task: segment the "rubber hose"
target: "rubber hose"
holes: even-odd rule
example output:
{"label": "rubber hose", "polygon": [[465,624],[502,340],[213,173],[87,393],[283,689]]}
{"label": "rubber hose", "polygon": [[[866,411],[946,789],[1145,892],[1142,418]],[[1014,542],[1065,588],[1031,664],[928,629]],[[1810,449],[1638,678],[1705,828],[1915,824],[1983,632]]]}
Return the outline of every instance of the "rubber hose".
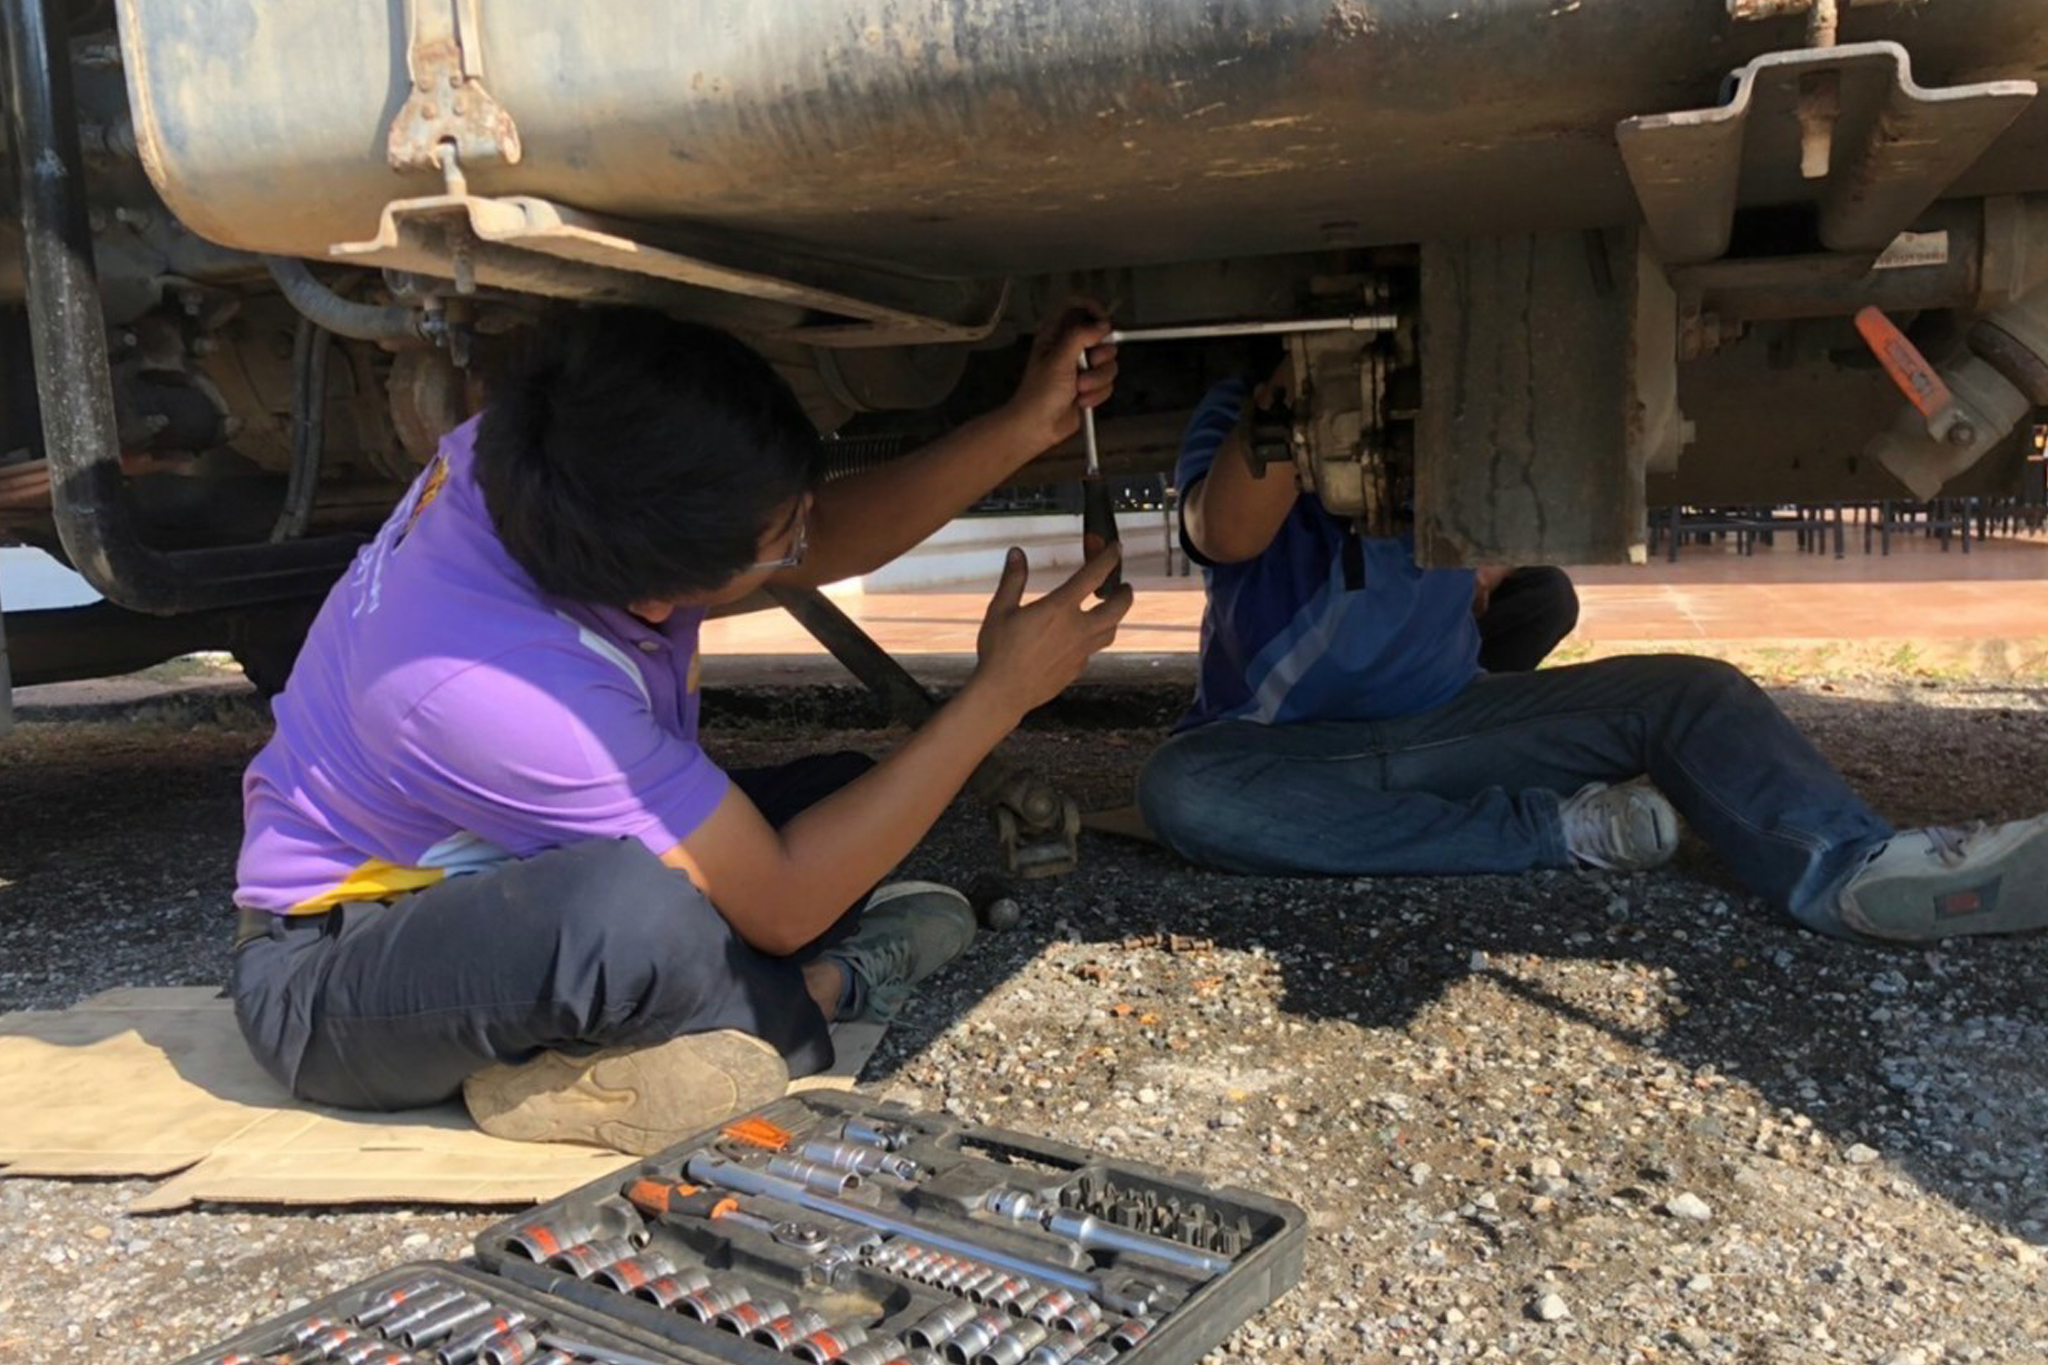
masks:
{"label": "rubber hose", "polygon": [[295,335],[293,373],[292,445],[287,489],[280,513],[270,538],[274,542],[296,539],[304,534],[314,507],[324,453],[327,351],[331,343],[328,334],[309,317],[302,316]]}
{"label": "rubber hose", "polygon": [[264,264],[290,303],[305,317],[328,332],[346,338],[369,341],[416,340],[422,337],[419,319],[412,308],[372,305],[351,302],[320,282],[303,262],[291,257],[264,256]]}

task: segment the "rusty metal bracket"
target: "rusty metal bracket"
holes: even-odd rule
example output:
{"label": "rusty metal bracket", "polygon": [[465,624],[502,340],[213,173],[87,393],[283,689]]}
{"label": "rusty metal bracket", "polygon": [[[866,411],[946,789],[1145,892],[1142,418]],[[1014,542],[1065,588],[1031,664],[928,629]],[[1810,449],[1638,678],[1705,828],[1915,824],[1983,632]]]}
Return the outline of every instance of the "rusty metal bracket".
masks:
{"label": "rusty metal bracket", "polygon": [[1794,15],[1812,16],[1816,13],[1844,8],[1873,7],[1886,4],[1898,6],[1913,3],[1915,0],[1726,0],[1729,17],[1738,21],[1763,20]]}
{"label": "rusty metal bracket", "polygon": [[1008,283],[926,280],[793,256],[759,256],[742,243],[702,242],[646,225],[594,215],[531,196],[492,197],[447,193],[387,202],[375,238],[330,246],[331,257],[353,263],[559,297],[682,307],[709,291],[785,306],[795,317],[803,310],[855,320],[845,327],[787,326],[770,334],[821,346],[861,347],[901,343],[962,343],[982,340],[997,329],[1007,305]]}
{"label": "rusty metal bracket", "polygon": [[1815,204],[1819,239],[1828,251],[1879,254],[1981,156],[2037,96],[2036,82],[2012,79],[1928,90],[1913,82],[1908,51],[1894,42],[1873,42],[1768,53],[1732,74],[1730,97],[1716,108],[1635,117],[1617,125],[1618,146],[1659,254],[1668,265],[1715,260],[1728,252],[1737,207]]}
{"label": "rusty metal bracket", "polygon": [[[1078,805],[1037,773],[1009,762],[999,749],[982,760],[968,780],[967,792],[988,806],[1007,872],[1027,880],[1062,875],[1078,868],[1078,837],[1081,821]],[[938,708],[927,690],[826,596],[815,589],[770,584],[762,592],[783,608],[879,699],[893,720],[918,725]]]}
{"label": "rusty metal bracket", "polygon": [[407,66],[413,90],[393,120],[387,139],[387,160],[396,171],[443,171],[443,147],[452,147],[463,166],[498,161],[516,165],[522,157],[521,137],[509,112],[484,88],[479,0],[405,0],[408,37]]}

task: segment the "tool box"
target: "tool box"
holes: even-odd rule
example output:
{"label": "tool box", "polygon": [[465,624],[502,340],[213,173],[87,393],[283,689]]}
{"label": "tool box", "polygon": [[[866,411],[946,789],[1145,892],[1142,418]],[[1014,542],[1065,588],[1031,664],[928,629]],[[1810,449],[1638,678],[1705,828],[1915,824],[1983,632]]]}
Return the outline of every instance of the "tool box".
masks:
{"label": "tool box", "polygon": [[[400,1271],[248,1333],[190,1365],[219,1365],[237,1352],[255,1361],[462,1365],[638,1365],[777,1365],[1190,1365],[1299,1279],[1307,1231],[1304,1212],[1286,1202],[1010,1131],[985,1128],[830,1091],[788,1097],[485,1230],[475,1242],[477,1269],[431,1268],[463,1283],[472,1300],[443,1304],[424,1326],[465,1310],[464,1325],[486,1320],[479,1301],[526,1313],[525,1337],[474,1345],[450,1332],[425,1340],[409,1314],[393,1356],[379,1357],[390,1318],[350,1323],[359,1306],[399,1286]],[[314,1316],[341,1322],[310,1344],[340,1343],[340,1353],[319,1354],[295,1340]],[[551,1343],[585,1348],[544,1355]]]}
{"label": "tool box", "polygon": [[[685,1365],[695,1358],[677,1353],[657,1335],[653,1336],[463,1264],[417,1263],[385,1272],[248,1330],[180,1365],[269,1365],[273,1362],[336,1362],[341,1365],[565,1365],[628,1361],[659,1365]],[[580,1349],[556,1352],[541,1343],[544,1336]]]}

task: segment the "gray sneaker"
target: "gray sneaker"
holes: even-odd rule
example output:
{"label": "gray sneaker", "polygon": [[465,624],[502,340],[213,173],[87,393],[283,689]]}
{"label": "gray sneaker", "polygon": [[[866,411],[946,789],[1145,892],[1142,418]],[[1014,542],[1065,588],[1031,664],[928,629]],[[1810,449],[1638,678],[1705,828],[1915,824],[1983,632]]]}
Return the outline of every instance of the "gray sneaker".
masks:
{"label": "gray sneaker", "polygon": [[1838,902],[1843,921],[1864,934],[1888,940],[1921,941],[1961,935],[2007,934],[2048,927],[2048,814],[2033,819],[1992,826],[1933,827],[1902,832],[1879,847],[1840,892]]}
{"label": "gray sneaker", "polygon": [[1567,850],[1581,865],[1615,871],[1634,871],[1654,868],[1669,861],[1678,848],[1679,822],[1675,809],[1657,788],[1640,781],[1617,786],[1590,784],[1562,803],[1560,813]]}
{"label": "gray sneaker", "polygon": [[864,1004],[853,1017],[883,1022],[893,1019],[910,997],[911,988],[960,955],[973,939],[977,922],[967,897],[952,888],[930,882],[903,882],[886,885],[873,893],[864,907],[858,930],[850,937],[828,949],[826,955],[842,961],[861,979],[858,997]]}

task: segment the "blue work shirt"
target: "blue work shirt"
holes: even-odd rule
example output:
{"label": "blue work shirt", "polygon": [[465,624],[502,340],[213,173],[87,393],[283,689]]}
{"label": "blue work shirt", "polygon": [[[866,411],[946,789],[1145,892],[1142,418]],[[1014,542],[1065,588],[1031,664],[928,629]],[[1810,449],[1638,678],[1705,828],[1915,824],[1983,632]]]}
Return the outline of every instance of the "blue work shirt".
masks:
{"label": "blue work shirt", "polygon": [[[1475,580],[1471,570],[1425,570],[1414,562],[1412,538],[1365,538],[1307,493],[1300,495],[1277,534],[1260,556],[1238,564],[1208,564],[1181,531],[1192,560],[1203,565],[1208,598],[1201,630],[1201,667],[1196,699],[1180,730],[1228,718],[1275,724],[1309,721],[1387,719],[1434,708],[1454,698],[1478,675],[1480,638],[1473,611]],[[1252,386],[1239,378],[1214,387],[1195,411],[1182,442],[1175,478],[1183,505],[1238,422]],[[1292,472],[1275,466],[1266,477],[1289,478]]]}

